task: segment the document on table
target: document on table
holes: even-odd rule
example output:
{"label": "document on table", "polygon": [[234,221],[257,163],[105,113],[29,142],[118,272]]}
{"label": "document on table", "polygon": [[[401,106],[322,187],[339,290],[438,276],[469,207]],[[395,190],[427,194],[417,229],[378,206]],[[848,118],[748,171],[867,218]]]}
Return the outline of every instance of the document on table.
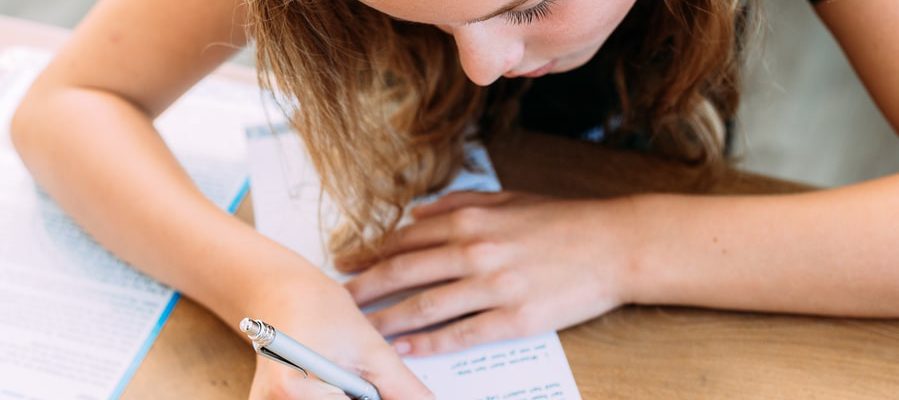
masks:
{"label": "document on table", "polygon": [[[131,268],[98,245],[83,231],[36,185],[12,148],[8,130],[11,114],[29,84],[51,56],[39,50],[16,48],[0,54],[0,319],[5,323],[0,332],[0,399],[105,399],[118,397],[151,345],[177,300],[178,293]],[[226,82],[206,81],[179,101],[158,123],[162,136],[203,193],[220,207],[233,212],[248,188],[243,127],[248,123],[265,120],[247,106],[249,89],[228,86]]]}
{"label": "document on table", "polygon": [[[350,278],[336,270],[330,260],[322,231],[333,225],[337,214],[334,207],[322,193],[318,176],[298,136],[282,126],[252,128],[247,131],[249,163],[256,226],[261,233],[304,256],[324,270],[332,278],[342,281]],[[440,399],[491,400],[581,399],[562,347],[555,331],[538,336],[484,345],[456,353],[430,357],[408,358],[404,360],[412,370]],[[465,151],[472,169],[461,172],[443,193],[459,190],[497,191],[500,187],[485,149],[478,144],[470,144]]]}

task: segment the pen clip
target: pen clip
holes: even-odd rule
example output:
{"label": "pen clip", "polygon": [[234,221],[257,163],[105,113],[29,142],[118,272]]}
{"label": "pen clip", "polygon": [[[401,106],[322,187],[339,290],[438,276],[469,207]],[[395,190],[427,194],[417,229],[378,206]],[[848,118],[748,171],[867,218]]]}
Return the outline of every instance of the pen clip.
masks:
{"label": "pen clip", "polygon": [[259,346],[254,343],[253,346],[254,349],[259,355],[299,370],[303,372],[308,379],[308,373],[305,369],[300,366],[295,364],[275,353],[263,346]]}

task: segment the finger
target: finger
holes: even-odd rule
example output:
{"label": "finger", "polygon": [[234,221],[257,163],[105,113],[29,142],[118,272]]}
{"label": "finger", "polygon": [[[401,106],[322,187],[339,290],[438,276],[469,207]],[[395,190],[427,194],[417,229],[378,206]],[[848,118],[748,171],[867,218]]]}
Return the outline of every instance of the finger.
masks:
{"label": "finger", "polygon": [[464,234],[461,230],[461,218],[447,214],[428,219],[414,222],[399,229],[387,238],[380,252],[382,256],[387,257],[413,250],[442,244],[458,238]]}
{"label": "finger", "polygon": [[[475,207],[468,207],[453,212],[439,215],[415,222],[398,230],[387,238],[377,253],[377,257],[384,259],[394,256],[398,254],[452,242],[466,243],[491,228],[492,215],[488,209]],[[366,263],[356,260],[361,265],[370,265],[378,260],[371,260]],[[341,268],[357,270],[362,268],[354,268],[344,264]],[[345,259],[339,262],[346,263]]]}
{"label": "finger", "polygon": [[366,248],[361,248],[357,252],[347,255],[345,255],[335,258],[334,265],[337,270],[342,273],[356,273],[372,265],[379,257],[377,251]]}
{"label": "finger", "polygon": [[381,334],[387,337],[424,328],[476,312],[483,311],[500,304],[499,296],[480,281],[468,279],[423,291],[394,305],[368,315],[368,319]]}
{"label": "finger", "polygon": [[305,398],[343,400],[351,400],[341,389],[316,379],[303,379],[296,382],[296,387],[293,391],[295,395],[288,398]]}
{"label": "finger", "polygon": [[425,221],[415,222],[399,229],[387,237],[381,248],[368,258],[350,259],[339,259],[334,262],[340,270],[359,270],[361,266],[368,266],[376,262],[390,257],[397,254],[423,248],[439,245],[447,242],[452,234],[451,217],[429,219]]}
{"label": "finger", "polygon": [[407,356],[424,356],[458,351],[482,344],[524,336],[530,334],[526,328],[515,322],[514,315],[510,310],[492,310],[466,318],[430,332],[419,333],[401,337],[393,341],[393,346],[399,354]]}
{"label": "finger", "polygon": [[257,364],[257,369],[251,389],[249,399],[287,399],[308,398],[342,400],[350,399],[342,390],[314,378],[307,378],[305,374],[293,369],[287,368],[268,359],[258,359]]}
{"label": "finger", "polygon": [[345,284],[345,288],[349,291],[358,305],[363,306],[373,301],[397,292],[434,283],[462,277],[467,273],[463,247],[451,245],[431,248],[424,250],[406,253],[395,256],[378,263],[361,273]]}
{"label": "finger", "polygon": [[365,366],[357,371],[361,377],[375,385],[382,399],[386,400],[413,399],[434,400],[434,396],[430,391],[402,361],[393,350],[385,343],[377,350],[366,354]]}
{"label": "finger", "polygon": [[486,192],[464,191],[460,191],[450,193],[431,203],[415,207],[411,211],[412,216],[417,219],[423,219],[450,212],[461,208],[474,206],[491,207],[508,201],[515,195],[511,192]]}
{"label": "finger", "polygon": [[[448,242],[462,233],[457,232],[459,223],[454,221],[461,218],[444,215],[438,217],[416,222],[399,229],[388,237],[377,253],[377,257],[384,259],[394,256],[398,254],[443,244]],[[368,260],[369,264],[377,260]]]}
{"label": "finger", "polygon": [[387,238],[381,248],[374,255],[377,259],[361,260],[341,260],[342,263],[353,262],[359,265],[369,265],[378,261],[389,258],[398,254],[443,244],[448,242],[452,235],[452,231],[451,218],[447,217],[435,218],[420,222],[415,222],[409,225],[399,229]]}

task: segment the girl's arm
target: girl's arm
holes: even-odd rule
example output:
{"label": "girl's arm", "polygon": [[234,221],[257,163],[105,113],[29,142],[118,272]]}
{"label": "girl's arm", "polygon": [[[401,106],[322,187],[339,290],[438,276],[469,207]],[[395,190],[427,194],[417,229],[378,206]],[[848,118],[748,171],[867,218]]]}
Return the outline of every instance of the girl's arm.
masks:
{"label": "girl's arm", "polygon": [[[99,3],[31,89],[13,119],[13,142],[37,181],[99,242],[139,269],[198,300],[234,328],[241,318],[248,315],[261,317],[345,366],[356,370],[379,387],[385,398],[429,398],[427,392],[355,306],[348,293],[301,257],[263,237],[205,199],[173,157],[153,127],[152,120],[197,81],[207,74],[245,43],[242,0],[104,0]],[[305,380],[289,369],[261,359],[253,386],[253,397],[313,397],[317,390],[313,380]]]}
{"label": "girl's arm", "polygon": [[674,304],[733,309],[876,317],[899,317],[899,175],[840,189],[796,195],[741,197],[712,197],[657,195],[635,198],[637,248],[627,281],[634,286],[628,290],[630,299],[643,304]]}
{"label": "girl's arm", "polygon": [[151,121],[192,85],[231,55],[245,40],[239,26],[230,23],[244,18],[235,1],[107,1],[101,2],[81,24],[59,54],[33,85],[13,119],[12,141],[38,182],[91,234],[120,257],[205,304],[214,304],[221,317],[234,318],[243,311],[226,289],[236,281],[254,278],[241,266],[254,251],[241,252],[235,259],[226,248],[245,241],[247,248],[263,246],[248,229],[219,210],[202,196],[165,146]]}
{"label": "girl's arm", "polygon": [[899,40],[897,40],[897,25],[899,25],[899,2],[891,0],[840,0],[830,1],[824,0],[816,6],[817,13],[837,39],[867,89],[896,132],[899,133]]}

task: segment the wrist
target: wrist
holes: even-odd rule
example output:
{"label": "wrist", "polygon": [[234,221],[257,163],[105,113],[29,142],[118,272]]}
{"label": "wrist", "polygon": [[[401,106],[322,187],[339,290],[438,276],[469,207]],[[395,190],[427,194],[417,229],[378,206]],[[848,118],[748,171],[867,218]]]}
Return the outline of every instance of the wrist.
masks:
{"label": "wrist", "polygon": [[271,318],[265,314],[274,310],[283,311],[291,310],[299,313],[301,309],[314,308],[327,308],[329,303],[333,303],[336,299],[345,298],[352,302],[350,295],[340,284],[328,277],[303,259],[299,259],[304,265],[293,265],[291,270],[258,278],[247,285],[252,287],[245,290],[236,306],[236,310],[240,313],[240,318],[249,317],[262,319]]}
{"label": "wrist", "polygon": [[212,289],[207,306],[230,326],[237,328],[237,322],[246,317],[263,319],[267,318],[265,314],[276,309],[295,310],[302,305],[313,306],[318,302],[341,295],[350,296],[343,287],[320,271],[317,267],[299,255],[279,246],[248,246],[239,256],[234,258],[232,267],[226,269],[231,273],[222,277]]}
{"label": "wrist", "polygon": [[674,200],[666,195],[634,195],[615,200],[621,203],[618,208],[621,227],[617,244],[624,253],[619,264],[619,280],[621,302],[625,304],[660,304],[664,302],[656,295],[660,275],[653,254],[665,235],[659,232],[677,232],[667,218],[671,213],[666,204]]}
{"label": "wrist", "polygon": [[643,260],[641,256],[642,246],[641,236],[643,217],[639,210],[644,196],[628,196],[611,199],[593,200],[589,201],[589,218],[581,218],[581,223],[588,222],[582,236],[585,240],[585,246],[581,249],[589,256],[588,262],[591,267],[592,293],[599,297],[591,300],[603,304],[610,300],[616,305],[636,303],[640,301],[643,285],[641,272]]}
{"label": "wrist", "polygon": [[706,232],[709,228],[702,222],[707,219],[703,213],[711,199],[669,194],[653,194],[634,197],[633,210],[637,217],[634,224],[635,232],[635,239],[632,246],[633,256],[627,275],[631,303],[648,305],[691,304],[687,295],[708,284],[707,279],[708,271],[703,271],[696,252],[704,248],[695,246],[697,232]]}

